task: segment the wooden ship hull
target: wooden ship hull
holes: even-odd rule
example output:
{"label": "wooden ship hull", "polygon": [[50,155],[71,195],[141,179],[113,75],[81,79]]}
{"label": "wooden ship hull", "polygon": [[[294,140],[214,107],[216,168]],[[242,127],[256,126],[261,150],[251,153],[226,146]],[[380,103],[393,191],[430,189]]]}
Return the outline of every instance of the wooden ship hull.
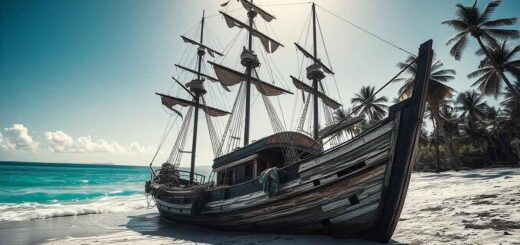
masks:
{"label": "wooden ship hull", "polygon": [[[326,234],[336,237],[360,238],[383,242],[389,241],[397,224],[404,202],[414,163],[424,110],[432,55],[431,40],[421,45],[418,60],[418,70],[412,97],[390,107],[389,116],[370,129],[344,143],[327,150],[312,154],[306,159],[280,168],[281,182],[275,195],[270,195],[258,180],[260,170],[255,162],[252,179],[238,184],[218,186],[207,189],[188,188],[183,190],[166,190],[153,192],[160,215],[165,220],[223,230],[286,233]],[[236,161],[238,165],[248,161],[255,161],[252,156],[265,154],[263,150],[270,137],[262,143],[248,145],[241,149],[242,155],[235,153],[235,158],[246,159],[242,161]],[[224,159],[228,166],[232,159]],[[273,144],[271,150],[276,149],[277,145]],[[161,187],[152,184],[152,189]],[[263,144],[264,148],[258,146]]]}

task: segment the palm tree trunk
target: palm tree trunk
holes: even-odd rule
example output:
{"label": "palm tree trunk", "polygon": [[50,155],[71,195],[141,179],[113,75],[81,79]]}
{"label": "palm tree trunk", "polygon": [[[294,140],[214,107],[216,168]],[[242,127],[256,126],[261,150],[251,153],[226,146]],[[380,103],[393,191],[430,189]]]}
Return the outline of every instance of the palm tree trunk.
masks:
{"label": "palm tree trunk", "polygon": [[498,162],[498,155],[495,142],[494,143],[492,136],[488,134],[487,136],[493,150],[494,157],[495,163],[496,165]]}
{"label": "palm tree trunk", "polygon": [[444,121],[441,117],[438,111],[434,110],[431,110],[434,117],[437,123],[437,127],[441,136],[443,136],[444,139],[447,146],[448,153],[450,157],[450,161],[452,168],[453,169],[457,171],[459,170],[459,166],[461,165],[460,159],[456,156],[454,148],[452,143],[446,131],[445,130],[445,126]]}
{"label": "palm tree trunk", "polygon": [[436,171],[438,174],[441,170],[439,146],[439,137],[438,128],[435,121],[434,117],[432,117],[432,122],[434,130],[434,134],[435,140],[434,138],[435,155],[435,159]]}
{"label": "palm tree trunk", "polygon": [[[520,100],[520,94],[513,86],[505,75],[503,71],[499,71],[499,73],[501,77],[506,84],[511,90],[513,94],[516,98]],[[494,66],[498,66],[496,62],[490,54],[480,38],[481,37],[476,37],[477,40],[480,46],[485,53],[488,58],[492,61]]]}

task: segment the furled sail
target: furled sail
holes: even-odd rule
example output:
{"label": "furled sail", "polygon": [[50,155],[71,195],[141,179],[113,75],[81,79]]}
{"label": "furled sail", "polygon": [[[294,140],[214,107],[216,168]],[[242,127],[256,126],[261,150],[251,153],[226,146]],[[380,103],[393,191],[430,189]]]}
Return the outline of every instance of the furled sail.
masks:
{"label": "furled sail", "polygon": [[[171,109],[177,112],[179,112],[172,108],[177,105],[184,107],[192,106],[196,106],[196,103],[192,101],[187,100],[166,95],[158,93],[155,93],[160,96],[161,96],[161,100],[162,104]],[[206,114],[213,117],[217,117],[224,116],[230,114],[229,112],[225,111],[212,107],[199,104],[198,107],[202,109]]]}
{"label": "furled sail", "polygon": [[199,46],[200,47],[205,49],[209,53],[211,57],[215,57],[215,53],[216,54],[220,56],[223,56],[223,54],[200,43],[186,37],[182,36],[181,37],[184,42]]}
{"label": "furled sail", "polygon": [[246,24],[232,17],[221,11],[220,12],[224,17],[229,28],[235,27],[242,28],[246,29],[251,32],[253,36],[259,38],[263,46],[268,53],[272,53],[275,52],[281,45],[283,48],[283,45],[277,41],[262,33],[255,29],[250,27]]}
{"label": "furled sail", "polygon": [[307,58],[311,59],[317,64],[324,69],[324,71],[330,74],[334,74],[334,72],[324,64],[316,57],[315,57],[307,51],[302,47],[296,43],[294,43],[299,51],[301,51]]}
{"label": "furled sail", "polygon": [[362,122],[365,118],[363,116],[359,116],[357,117],[351,118],[328,126],[322,129],[318,132],[318,137],[321,139],[333,135],[338,132],[345,129],[352,127],[357,124]]}
{"label": "furled sail", "polygon": [[247,10],[251,10],[251,9],[257,12],[264,20],[268,22],[269,22],[276,18],[275,17],[266,11],[262,9],[256,5],[246,0],[240,0],[240,1],[245,9]]}
{"label": "furled sail", "polygon": [[[322,98],[323,103],[330,107],[330,108],[335,109],[339,108],[341,105],[340,103],[329,97],[323,93],[318,91],[317,95],[321,100]],[[314,89],[310,86],[306,84],[302,81],[292,76],[289,77],[291,77],[296,88],[309,93],[312,94],[314,93]]]}
{"label": "furled sail", "polygon": [[[208,61],[213,67],[217,76],[219,81],[225,86],[232,86],[246,80],[247,79],[247,75],[243,73],[221,65],[213,62]],[[292,92],[263,81],[255,77],[251,77],[251,81],[259,92],[266,96],[275,96],[280,95],[286,93],[292,94]]]}

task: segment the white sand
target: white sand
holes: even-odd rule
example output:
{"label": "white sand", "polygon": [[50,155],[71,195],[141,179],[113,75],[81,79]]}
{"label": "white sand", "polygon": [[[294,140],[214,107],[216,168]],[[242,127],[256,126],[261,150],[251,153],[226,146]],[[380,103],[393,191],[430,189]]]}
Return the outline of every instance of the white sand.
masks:
{"label": "white sand", "polygon": [[[412,178],[407,200],[396,231],[393,237],[394,243],[415,244],[520,244],[520,169],[491,169],[455,172],[433,173],[415,173]],[[155,213],[154,218],[150,219],[145,216],[140,219],[131,220],[138,226],[115,229],[114,233],[99,236],[61,239],[48,242],[48,244],[296,244],[300,245],[309,244],[377,244],[371,242],[355,240],[339,240],[323,236],[303,236],[270,234],[226,233],[207,230],[194,227],[176,225],[168,226],[139,226],[140,222],[153,223],[157,221]]]}

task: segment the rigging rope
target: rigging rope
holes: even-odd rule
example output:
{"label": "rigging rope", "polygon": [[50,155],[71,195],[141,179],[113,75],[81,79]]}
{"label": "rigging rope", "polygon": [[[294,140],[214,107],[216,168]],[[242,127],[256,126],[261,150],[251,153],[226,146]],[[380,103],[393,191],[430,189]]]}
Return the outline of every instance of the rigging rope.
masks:
{"label": "rigging rope", "polygon": [[308,97],[307,95],[307,100],[305,102],[303,110],[301,115],[299,121],[297,128],[297,131],[302,133],[304,125],[306,117],[307,117],[307,113],[309,106],[311,98],[310,94]]}
{"label": "rigging rope", "polygon": [[348,20],[332,12],[317,4],[315,5],[317,6],[326,12],[347,23],[362,31],[379,40],[395,48],[415,57],[416,57],[416,55],[404,49],[389,41],[388,41],[381,37],[365,29],[360,26],[355,24]]}
{"label": "rigging rope", "polygon": [[[316,19],[318,24],[318,28],[321,38],[325,52],[327,58],[327,62],[331,70],[332,69],[333,71],[333,68],[331,60],[326,46],[323,34],[323,30],[322,30],[320,22],[318,17],[316,15]],[[332,74],[332,75],[334,82],[339,98],[340,102],[343,103],[343,102],[336,79],[335,74]]]}
{"label": "rigging rope", "polygon": [[[241,107],[241,101],[242,95],[244,88],[244,83],[241,83],[235,100],[231,114],[228,119],[228,122],[226,123],[226,127],[223,134],[218,147],[216,157],[221,156],[223,152],[223,148],[228,134],[233,135],[233,132],[230,132],[230,130],[234,131],[234,127],[231,126],[235,126],[237,125],[233,122],[236,120],[237,114],[240,118],[241,115],[238,115],[238,111],[240,111],[239,107]],[[232,140],[227,140],[228,144]]]}
{"label": "rigging rope", "polygon": [[168,130],[168,126],[170,123],[171,119],[173,116],[173,114],[170,114],[170,116],[164,130],[159,144],[157,150],[154,155],[151,161],[150,162],[149,166],[152,171],[152,175],[155,175],[155,173],[152,168],[152,165],[155,159],[163,145],[168,136],[175,124],[175,123],[179,117],[179,116],[175,114],[176,116],[175,120],[174,120]]}
{"label": "rigging rope", "polygon": [[[213,124],[211,117],[206,113],[204,113],[206,120],[210,136],[210,140],[212,144],[212,147],[215,157],[218,151],[218,147],[220,143],[220,140],[217,132]],[[202,96],[202,101],[204,106],[207,106],[205,99]]]}
{"label": "rigging rope", "polygon": [[180,150],[184,148],[186,137],[189,131],[190,122],[192,117],[193,109],[195,107],[190,107],[188,111],[185,116],[185,119],[181,127],[180,131],[168,160],[168,162],[174,165],[179,165],[183,154]]}

